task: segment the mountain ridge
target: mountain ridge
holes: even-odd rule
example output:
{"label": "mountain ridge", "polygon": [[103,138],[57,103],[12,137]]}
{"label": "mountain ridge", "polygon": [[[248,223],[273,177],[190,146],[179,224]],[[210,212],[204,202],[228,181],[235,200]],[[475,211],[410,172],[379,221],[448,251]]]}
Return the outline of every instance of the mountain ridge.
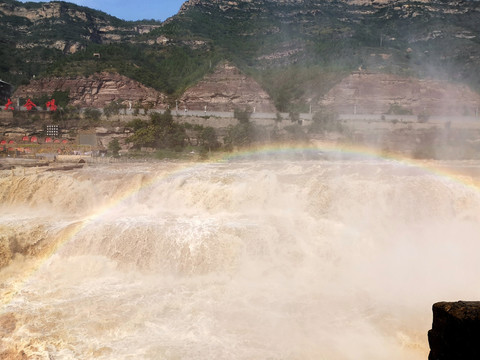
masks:
{"label": "mountain ridge", "polygon": [[[342,0],[317,1],[313,0],[258,0],[213,1],[189,0],[183,4],[178,14],[161,23],[127,22],[97,11],[63,2],[42,3],[26,5],[13,0],[2,0],[0,4],[1,30],[5,30],[0,40],[5,46],[0,49],[0,54],[6,61],[0,65],[0,77],[16,85],[27,83],[34,76],[85,76],[104,71],[117,72],[168,95],[172,101],[211,72],[214,66],[223,61],[231,62],[247,75],[253,77],[268,93],[279,111],[305,111],[309,104],[317,102],[347,75],[358,69],[406,77],[429,78],[466,84],[478,92],[480,85],[480,32],[476,24],[480,23],[479,1],[401,0],[386,1]],[[23,15],[33,12],[37,18],[33,22]],[[16,11],[8,12],[12,7],[19,7]],[[94,52],[101,58],[93,58]],[[20,30],[12,34],[12,29]]]}

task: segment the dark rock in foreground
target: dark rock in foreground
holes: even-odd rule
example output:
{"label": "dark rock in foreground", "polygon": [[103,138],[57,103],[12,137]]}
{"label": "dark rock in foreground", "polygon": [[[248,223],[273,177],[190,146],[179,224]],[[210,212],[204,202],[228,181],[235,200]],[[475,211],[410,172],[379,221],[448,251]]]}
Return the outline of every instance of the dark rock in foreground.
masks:
{"label": "dark rock in foreground", "polygon": [[433,321],[432,328],[428,333],[428,337],[430,348],[429,360],[453,360],[480,359],[480,301],[471,301],[467,302],[461,301],[456,302],[440,302],[433,305]]}

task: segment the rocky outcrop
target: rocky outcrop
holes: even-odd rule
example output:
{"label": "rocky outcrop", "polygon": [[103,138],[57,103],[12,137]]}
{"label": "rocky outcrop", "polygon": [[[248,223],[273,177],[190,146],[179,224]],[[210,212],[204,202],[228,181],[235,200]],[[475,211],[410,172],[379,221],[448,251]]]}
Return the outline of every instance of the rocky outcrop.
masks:
{"label": "rocky outcrop", "polygon": [[33,22],[40,21],[52,18],[60,18],[62,14],[66,14],[71,17],[81,19],[79,20],[88,21],[85,12],[72,8],[67,8],[60,3],[47,3],[39,4],[38,6],[28,7],[20,6],[23,4],[14,4],[2,3],[0,6],[0,10],[6,15],[11,16],[24,17]]}
{"label": "rocky outcrop", "polygon": [[[73,53],[85,48],[86,42],[90,41],[94,43],[114,43],[128,40],[139,34],[151,31],[155,25],[147,26],[140,25],[136,26],[99,11],[91,10],[87,8],[64,2],[24,3],[16,2],[0,2],[0,13],[1,29],[4,33],[5,39],[14,40],[16,49],[27,49],[39,46],[61,50],[65,54]],[[65,36],[59,37],[59,34],[69,34]]]}
{"label": "rocky outcrop", "polygon": [[406,78],[390,74],[370,73],[361,71],[353,73],[345,78],[338,84],[332,88],[320,102],[321,105],[332,107],[336,112],[344,114],[385,114],[395,108],[410,112],[414,115],[425,113],[431,115],[474,115],[478,113],[480,106],[480,95],[464,85],[459,85],[435,80],[411,78]]}
{"label": "rocky outcrop", "polygon": [[428,337],[430,348],[429,360],[463,360],[480,359],[480,301],[468,302],[459,301],[454,303],[448,302],[441,302],[433,305],[433,321],[432,328],[428,333]]}
{"label": "rocky outcrop", "polygon": [[252,111],[261,112],[277,112],[268,94],[264,91],[256,81],[242,73],[238,68],[228,63],[222,63],[210,74],[194,86],[188,89],[181,98],[180,102],[181,109],[198,110],[205,110],[205,106],[208,111],[232,111],[236,108],[244,109],[249,107]]}
{"label": "rocky outcrop", "polygon": [[68,91],[71,105],[82,107],[93,107],[102,108],[113,101],[125,101],[127,106],[129,102],[133,105],[136,103],[146,106],[162,109],[166,107],[165,102],[165,95],[152,88],[147,87],[127,77],[114,73],[100,73],[87,77],[65,78],[46,78],[31,81],[28,85],[20,86],[15,92],[13,97],[29,98],[38,97],[44,94],[50,95],[55,91]]}

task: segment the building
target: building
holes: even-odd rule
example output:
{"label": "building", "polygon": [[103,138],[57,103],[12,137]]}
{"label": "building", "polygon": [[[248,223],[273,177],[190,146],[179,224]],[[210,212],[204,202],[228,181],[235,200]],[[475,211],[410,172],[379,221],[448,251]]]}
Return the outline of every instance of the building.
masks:
{"label": "building", "polygon": [[0,81],[0,105],[5,104],[10,97],[11,97],[13,90],[13,86],[10,84],[1,80]]}

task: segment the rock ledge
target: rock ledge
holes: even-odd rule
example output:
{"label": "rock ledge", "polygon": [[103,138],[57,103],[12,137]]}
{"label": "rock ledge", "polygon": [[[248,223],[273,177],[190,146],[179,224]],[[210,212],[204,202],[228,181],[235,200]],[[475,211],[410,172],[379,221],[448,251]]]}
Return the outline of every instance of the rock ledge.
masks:
{"label": "rock ledge", "polygon": [[480,301],[460,301],[456,302],[443,302],[435,303],[432,308],[433,312],[433,321],[432,328],[428,333],[428,338],[430,349],[429,360],[467,360],[480,359]]}

